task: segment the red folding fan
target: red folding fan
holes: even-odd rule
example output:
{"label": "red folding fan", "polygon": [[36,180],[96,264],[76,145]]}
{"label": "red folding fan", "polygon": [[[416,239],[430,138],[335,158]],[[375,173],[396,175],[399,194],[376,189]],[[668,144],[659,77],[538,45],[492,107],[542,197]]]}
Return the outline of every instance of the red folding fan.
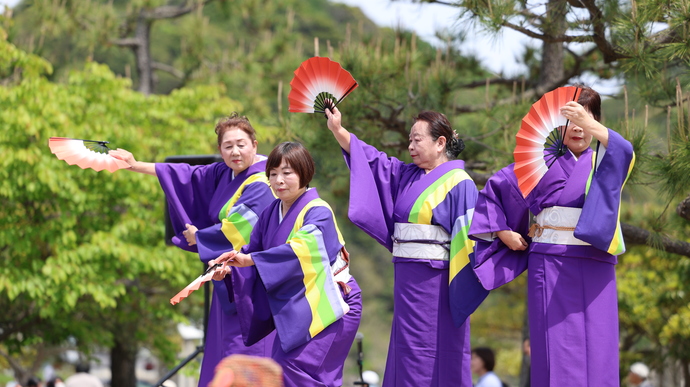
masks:
{"label": "red folding fan", "polygon": [[518,185],[524,197],[530,193],[556,159],[566,153],[567,149],[564,143],[566,129],[569,122],[560,114],[560,108],[570,101],[577,101],[581,89],[571,86],[569,87],[561,87],[545,94],[537,102],[533,104],[528,113],[523,119],[520,129],[516,135],[516,146],[514,152],[514,158],[515,162],[514,171],[518,181]]}
{"label": "red folding fan", "polygon": [[66,161],[69,165],[77,165],[83,169],[90,168],[99,171],[106,169],[111,173],[123,168],[130,168],[129,164],[121,160],[115,158],[108,154],[109,149],[107,145],[108,141],[99,141],[57,137],[51,137],[49,140],[49,146],[52,153],[56,155],[58,159]]}
{"label": "red folding fan", "polygon": [[200,288],[202,284],[211,280],[216,271],[223,265],[217,264],[207,268],[207,270],[188,285],[172,298],[170,300],[171,305],[175,305],[183,299],[187,298],[191,293]]}
{"label": "red folding fan", "polygon": [[351,92],[359,85],[350,73],[342,68],[340,64],[325,57],[312,57],[301,64],[298,69],[294,71],[294,77],[290,83],[291,90],[288,96],[289,104],[289,112],[315,113],[313,112],[325,113],[325,110],[337,105]]}

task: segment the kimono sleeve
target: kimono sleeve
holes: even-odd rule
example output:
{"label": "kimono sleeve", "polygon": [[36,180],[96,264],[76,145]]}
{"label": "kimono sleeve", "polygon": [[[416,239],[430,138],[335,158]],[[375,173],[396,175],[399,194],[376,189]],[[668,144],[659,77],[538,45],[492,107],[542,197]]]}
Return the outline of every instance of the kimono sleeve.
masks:
{"label": "kimono sleeve", "polygon": [[608,148],[598,145],[596,154],[595,165],[589,180],[584,204],[578,223],[574,232],[576,237],[609,254],[616,255],[622,254],[625,250],[622,232],[620,224],[620,210],[622,189],[634,165],[635,157],[631,144],[616,132],[609,129]]}
{"label": "kimono sleeve", "polygon": [[451,313],[456,326],[461,326],[489,294],[481,285],[472,270],[474,259],[474,242],[470,239],[468,234],[473,216],[478,193],[476,186],[470,178],[459,183],[449,191],[448,196],[434,211],[434,223],[438,224],[445,228],[450,234],[449,294]]}
{"label": "kimono sleeve", "polygon": [[185,229],[185,223],[194,224],[199,230],[215,224],[208,217],[208,207],[216,188],[218,179],[222,173],[221,163],[193,166],[182,163],[156,163],[155,168],[160,184],[166,196],[170,218],[175,234],[172,240],[173,244],[187,251],[197,252],[197,247],[188,245],[182,233]]}
{"label": "kimono sleeve", "polygon": [[350,309],[344,301],[339,287],[334,281],[331,268],[342,246],[339,240],[332,212],[325,206],[317,206],[308,210],[305,216],[303,226],[284,244],[259,252],[252,253],[256,268],[263,283],[280,341],[282,349],[287,352],[309,341],[328,326],[342,317]]}
{"label": "kimono sleeve", "polygon": [[259,181],[247,185],[238,200],[229,210],[227,215],[222,222],[198,231],[196,237],[200,259],[205,263],[216,258],[223,253],[234,249],[238,251],[250,241],[250,237],[262,211],[275,200],[269,186],[264,182]]}
{"label": "kimono sleeve", "polygon": [[[275,330],[275,326],[265,287],[259,276],[256,266],[241,268],[232,268],[232,273],[224,279],[225,287],[232,296],[232,300],[236,309],[244,343],[247,347],[253,345]],[[267,226],[269,210],[262,213],[251,234],[250,243],[242,248],[242,252],[246,254],[263,250],[263,233]]]}
{"label": "kimono sleeve", "polygon": [[498,238],[485,238],[484,235],[503,230],[510,230],[521,234],[524,239],[529,242],[529,209],[519,190],[511,164],[491,177],[479,195],[469,236],[476,241],[474,271],[484,287],[490,291],[513,280],[528,268],[528,250],[520,251],[514,251],[510,249]]}
{"label": "kimono sleeve", "polygon": [[400,172],[405,163],[395,158],[389,157],[384,153],[358,139],[355,135],[351,133],[350,153],[343,151],[343,155],[350,170],[350,190],[348,216],[352,222],[391,252],[393,244],[391,238],[394,227],[394,221],[393,216],[395,195],[400,179]]}
{"label": "kimono sleeve", "polygon": [[[250,239],[251,233],[259,218],[259,214],[273,201],[274,197],[268,185],[263,182],[257,182],[247,185],[235,204],[228,212],[228,216],[224,219],[222,224],[217,224],[198,231],[196,235],[197,244],[200,260],[206,263],[228,251],[241,249]],[[231,281],[214,281],[214,289],[223,310],[230,312],[235,310],[235,306],[231,304],[233,299],[232,289],[227,286],[231,285]]]}

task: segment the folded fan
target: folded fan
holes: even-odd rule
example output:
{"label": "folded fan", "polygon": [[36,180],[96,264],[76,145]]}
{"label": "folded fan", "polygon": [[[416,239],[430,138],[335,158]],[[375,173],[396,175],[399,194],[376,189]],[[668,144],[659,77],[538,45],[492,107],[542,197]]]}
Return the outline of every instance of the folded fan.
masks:
{"label": "folded fan", "polygon": [[217,270],[219,268],[223,265],[218,264],[211,266],[202,274],[198,277],[188,285],[172,298],[170,300],[171,305],[175,305],[183,299],[187,298],[191,293],[200,288],[203,283],[210,281]]}
{"label": "folded fan", "polygon": [[577,101],[582,89],[571,86],[569,87],[561,87],[545,94],[535,103],[531,107],[527,115],[523,118],[520,129],[516,135],[516,146],[514,152],[514,158],[515,162],[514,171],[518,181],[518,185],[524,197],[527,197],[556,159],[567,153],[567,148],[564,143],[565,135],[569,121],[561,115],[560,110],[567,102]]}
{"label": "folded fan", "polygon": [[129,164],[121,160],[115,158],[108,154],[109,149],[107,145],[108,141],[99,141],[69,138],[59,137],[51,137],[49,140],[49,146],[52,153],[56,155],[58,159],[66,161],[69,165],[77,165],[83,169],[90,168],[99,171],[106,169],[112,173],[119,169],[130,168]]}
{"label": "folded fan", "polygon": [[289,112],[315,113],[313,112],[325,113],[325,110],[336,106],[351,92],[359,85],[350,73],[342,68],[340,64],[324,57],[312,57],[301,64],[294,72],[294,77],[290,83],[291,90],[288,96],[289,104]]}

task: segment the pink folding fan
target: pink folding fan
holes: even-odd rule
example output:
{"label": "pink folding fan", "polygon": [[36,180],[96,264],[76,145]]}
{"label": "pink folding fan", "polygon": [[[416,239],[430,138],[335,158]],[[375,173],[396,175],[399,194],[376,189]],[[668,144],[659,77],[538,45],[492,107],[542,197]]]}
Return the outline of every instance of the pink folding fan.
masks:
{"label": "pink folding fan", "polygon": [[564,143],[566,129],[568,125],[568,120],[560,114],[560,109],[568,102],[577,100],[581,92],[580,88],[570,86],[568,87],[561,87],[545,94],[531,107],[527,115],[523,118],[520,129],[516,135],[516,146],[514,152],[514,158],[515,162],[514,171],[518,181],[518,185],[525,198],[536,186],[546,172],[557,158],[562,156],[568,151]]}
{"label": "pink folding fan", "polygon": [[84,169],[89,168],[100,171],[105,169],[112,173],[119,169],[130,168],[129,164],[113,157],[108,154],[109,149],[107,145],[108,141],[99,141],[57,137],[51,137],[49,140],[49,146],[52,153],[56,155],[58,159],[66,161],[69,165],[76,165]]}
{"label": "pink folding fan", "polygon": [[171,305],[175,305],[183,299],[187,298],[191,293],[200,288],[202,284],[211,280],[217,270],[223,266],[220,264],[215,264],[217,265],[210,266],[203,274],[198,277],[188,285],[172,298],[170,300]]}
{"label": "pink folding fan", "polygon": [[325,113],[325,109],[336,106],[351,92],[359,85],[350,73],[342,68],[340,64],[325,57],[312,57],[301,64],[298,69],[294,71],[294,77],[290,83],[291,90],[288,96],[289,104],[289,112],[315,113],[313,112]]}

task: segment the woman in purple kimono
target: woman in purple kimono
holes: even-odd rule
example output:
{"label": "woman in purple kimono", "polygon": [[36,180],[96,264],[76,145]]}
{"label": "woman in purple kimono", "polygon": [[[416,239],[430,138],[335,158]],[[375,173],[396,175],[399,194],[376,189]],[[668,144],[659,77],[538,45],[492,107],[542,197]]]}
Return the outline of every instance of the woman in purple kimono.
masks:
{"label": "woman in purple kimono", "polygon": [[350,171],[350,195],[348,215],[352,222],[392,252],[394,267],[394,313],[383,387],[419,386],[430,387],[471,386],[469,324],[468,317],[488,294],[479,283],[472,271],[473,245],[467,234],[474,210],[477,193],[476,186],[463,168],[463,160],[453,160],[465,147],[444,115],[429,111],[419,113],[410,131],[408,148],[413,163],[407,164],[368,145],[342,127],[340,112],[335,107],[332,112],[327,111],[328,125],[341,147]]}
{"label": "woman in purple kimono", "polygon": [[[264,173],[266,157],[257,155],[256,133],[248,120],[235,114],[219,122],[215,128],[219,148],[223,161],[208,165],[192,166],[182,163],[149,163],[136,161],[130,152],[120,149],[111,151],[110,154],[129,163],[131,171],[157,176],[167,198],[171,222],[176,233],[172,243],[186,251],[198,252],[201,260],[206,263],[223,252],[245,245],[261,211],[275,199]],[[215,367],[223,358],[232,354],[242,354],[269,357],[272,349],[272,337],[247,348],[242,341],[236,310],[230,294],[223,281],[215,281],[205,343],[199,386],[205,387],[213,378]]]}
{"label": "woman in purple kimono", "polygon": [[[502,229],[524,234],[526,208],[536,215],[536,223],[531,229],[532,240],[527,253],[517,249],[509,249],[509,240],[494,250],[479,251],[475,270],[485,287],[494,288],[508,282],[528,268],[528,308],[530,324],[531,364],[531,384],[539,386],[619,386],[618,319],[615,268],[617,256],[625,251],[619,220],[620,197],[622,188],[634,163],[632,145],[618,134],[599,123],[601,102],[598,93],[589,88],[583,88],[578,102],[568,102],[560,111],[571,123],[566,132],[565,142],[569,151],[552,165],[532,192],[523,200],[515,199],[516,185],[512,183],[514,175],[495,176],[477,201],[486,203],[487,213],[476,216],[470,232],[475,237]],[[598,140],[597,151],[589,148],[593,137]],[[501,227],[493,219],[508,219]]]}
{"label": "woman in purple kimono", "polygon": [[314,162],[307,150],[300,143],[286,142],[277,146],[268,157],[266,171],[272,188],[278,197],[261,215],[252,233],[250,243],[239,252],[233,251],[221,255],[211,264],[224,263],[225,267],[214,278],[219,279],[223,277],[233,291],[245,343],[250,345],[274,330],[277,332],[272,358],[283,367],[285,387],[334,387],[342,385],[343,366],[356,334],[361,316],[361,292],[355,280],[349,273],[349,262],[342,237],[330,206],[318,196],[316,189],[307,187],[314,174]]}

